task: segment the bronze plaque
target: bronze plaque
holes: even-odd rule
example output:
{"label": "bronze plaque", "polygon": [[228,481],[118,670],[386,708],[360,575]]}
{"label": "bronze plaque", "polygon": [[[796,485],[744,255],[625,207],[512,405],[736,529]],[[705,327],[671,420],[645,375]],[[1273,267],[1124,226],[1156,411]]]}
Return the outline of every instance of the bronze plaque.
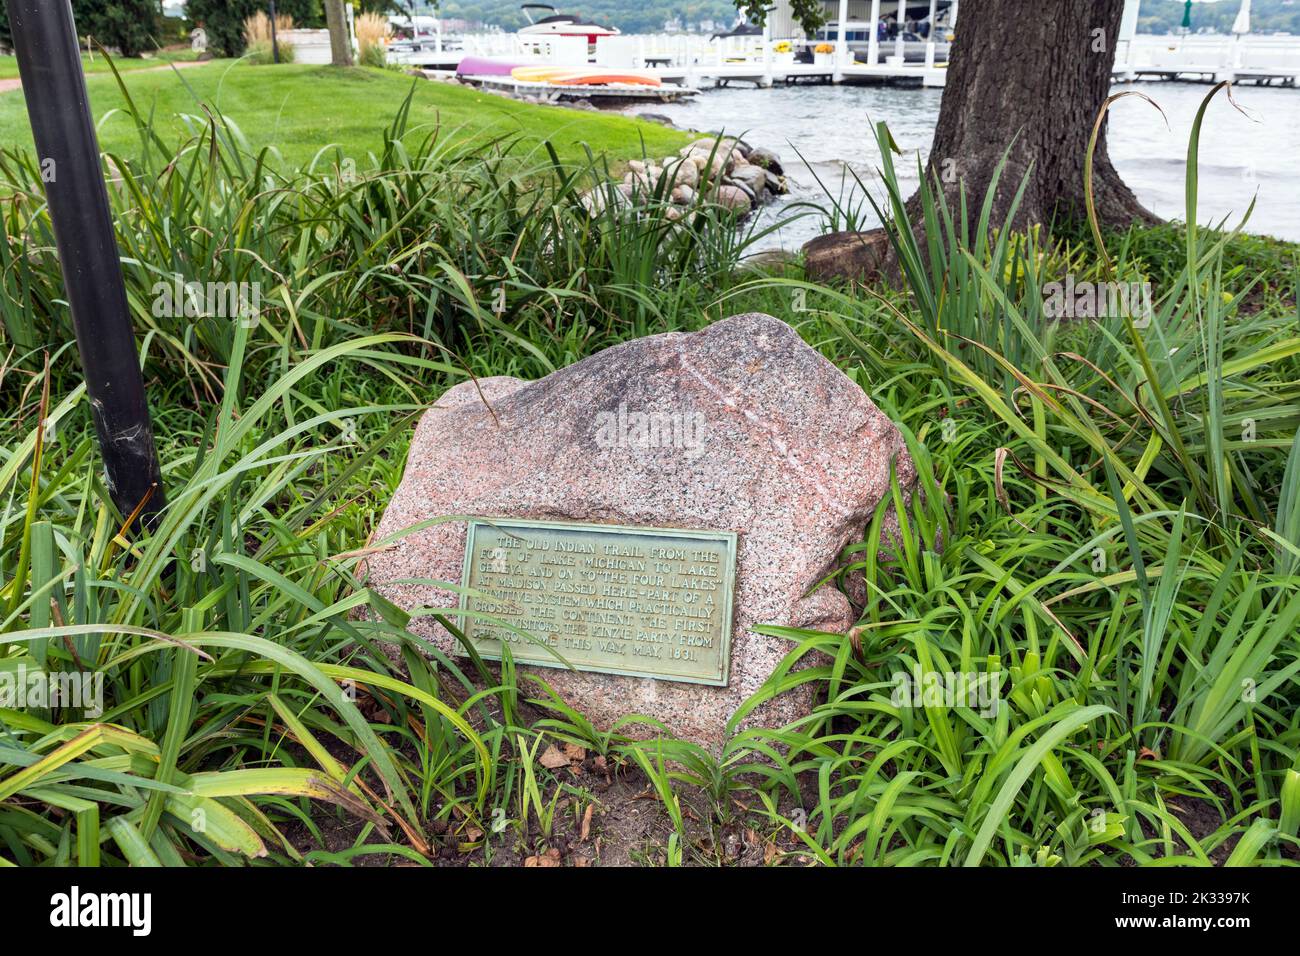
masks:
{"label": "bronze plaque", "polygon": [[501,659],[503,644],[517,663],[725,686],[728,681],[736,552],[735,533],[616,526],[567,522],[470,518],[460,607],[464,634],[483,658]]}

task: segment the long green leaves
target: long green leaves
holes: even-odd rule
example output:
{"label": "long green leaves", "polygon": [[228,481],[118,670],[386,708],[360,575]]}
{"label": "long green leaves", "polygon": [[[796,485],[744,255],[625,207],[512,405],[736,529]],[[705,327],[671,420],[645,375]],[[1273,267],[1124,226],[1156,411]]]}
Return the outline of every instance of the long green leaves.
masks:
{"label": "long green leaves", "polygon": [[[0,176],[13,200],[0,207],[0,333],[14,355],[0,366],[0,387],[14,409],[0,447],[0,677],[20,673],[53,686],[88,678],[89,696],[0,706],[0,840],[7,863],[95,865],[349,863],[370,855],[427,863],[453,853],[488,861],[502,848],[543,858],[572,818],[578,845],[599,802],[592,783],[657,797],[667,846],[647,848],[647,860],[727,862],[728,837],[741,831],[761,862],[878,865],[1207,865],[1230,842],[1232,865],[1285,865],[1297,837],[1300,633],[1300,374],[1293,305],[1276,279],[1283,253],[1263,241],[1178,227],[1053,237],[994,219],[993,195],[948,195],[930,178],[912,203],[897,184],[893,139],[880,127],[884,218],[906,288],[820,286],[782,275],[743,280],[732,273],[753,234],[700,207],[683,219],[588,192],[610,175],[599,156],[576,166],[521,153],[515,142],[413,136],[409,99],[368,167],[327,148],[303,171],[244,154],[238,125],[215,111],[192,125],[193,141],[167,155],[142,119],[141,156],[113,158],[116,225],[156,416],[170,505],[154,528],[127,537],[101,486],[31,157],[0,154]],[[632,335],[691,328],[745,308],[782,315],[897,421],[919,478],[913,487],[894,482],[822,584],[842,589],[857,618],[847,633],[816,633],[766,621],[759,633],[788,652],[768,683],[735,713],[719,752],[676,739],[636,714],[603,728],[522,671],[444,655],[363,580],[373,527],[402,471],[412,421],[450,384],[481,375],[539,376]],[[1046,311],[1044,289],[1065,279],[1151,284],[1150,311],[1057,322]],[[164,308],[154,285],[182,280],[258,283],[261,308],[248,318]],[[766,703],[787,693],[812,697],[813,711],[786,727],[752,726]]]}

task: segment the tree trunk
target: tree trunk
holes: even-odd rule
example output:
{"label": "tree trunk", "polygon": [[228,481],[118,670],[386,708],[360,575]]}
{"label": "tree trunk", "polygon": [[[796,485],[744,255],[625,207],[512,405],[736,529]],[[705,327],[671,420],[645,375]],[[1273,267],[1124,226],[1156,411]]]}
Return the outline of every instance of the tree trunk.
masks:
{"label": "tree trunk", "polygon": [[[1030,177],[1014,223],[1017,227],[1085,216],[1084,167],[1088,143],[1097,114],[1108,95],[1124,0],[1057,0],[1029,5],[1022,0],[967,0],[962,4],[941,109],[928,163],[932,181],[936,174],[955,212],[959,185],[964,184],[974,218],[1004,151],[1009,151],[994,206],[993,223],[1002,223],[1021,180]],[[1134,221],[1151,223],[1157,219],[1140,205],[1108,159],[1104,125],[1094,154],[1093,185],[1098,216],[1107,225],[1122,227]]]}
{"label": "tree trunk", "polygon": [[331,45],[331,63],[336,66],[351,66],[353,62],[351,45],[348,33],[346,17],[343,7],[343,0],[325,0],[324,4]]}

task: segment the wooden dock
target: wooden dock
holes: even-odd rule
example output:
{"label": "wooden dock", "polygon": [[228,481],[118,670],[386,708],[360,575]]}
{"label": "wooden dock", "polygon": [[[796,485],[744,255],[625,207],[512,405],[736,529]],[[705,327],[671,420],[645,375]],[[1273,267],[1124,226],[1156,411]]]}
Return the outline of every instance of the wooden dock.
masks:
{"label": "wooden dock", "polygon": [[[701,37],[662,36],[602,38],[595,55],[596,64],[618,69],[645,69],[667,84],[690,92],[740,83],[764,87],[805,83],[843,83],[930,87],[943,87],[948,72],[932,43],[923,60],[906,60],[901,51],[887,42],[872,46],[864,61],[846,46],[813,62],[794,62],[790,54],[776,54],[773,36],[743,37],[707,42]],[[1201,82],[1233,81],[1287,87],[1300,87],[1300,45],[1291,37],[1160,37],[1128,33],[1119,39],[1113,71],[1116,82],[1175,80]],[[464,37],[458,50],[425,49],[393,61],[438,73],[454,71],[463,56],[472,55],[544,63],[583,65],[592,62],[585,41],[569,50],[559,39],[526,42],[519,36]],[[656,100],[677,95],[620,89],[623,98]],[[586,98],[603,96],[601,88],[583,88],[577,95]],[[535,89],[513,91],[545,96],[551,89],[534,83]],[[497,87],[503,86],[501,79],[490,80]]]}
{"label": "wooden dock", "polygon": [[559,103],[569,100],[612,101],[644,101],[666,103],[697,95],[700,91],[693,87],[669,84],[657,87],[630,84],[568,85],[521,81],[508,76],[465,76],[461,80],[484,89],[517,97],[533,97],[546,102]]}
{"label": "wooden dock", "polygon": [[703,65],[661,67],[652,71],[665,83],[682,84],[698,89],[727,86],[733,83],[751,83],[759,87],[769,87],[781,84],[791,85],[801,82],[873,82],[932,87],[942,87],[947,71],[942,67],[927,68],[922,64],[888,65],[847,64],[842,66],[812,63],[777,64],[758,61],[741,62]]}

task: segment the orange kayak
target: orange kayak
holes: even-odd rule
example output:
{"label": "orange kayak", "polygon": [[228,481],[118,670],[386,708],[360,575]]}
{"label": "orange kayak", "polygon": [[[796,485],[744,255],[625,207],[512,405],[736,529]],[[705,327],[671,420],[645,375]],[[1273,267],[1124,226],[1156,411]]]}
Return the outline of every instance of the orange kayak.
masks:
{"label": "orange kayak", "polygon": [[528,66],[511,69],[511,75],[514,79],[526,82],[560,85],[591,85],[624,84],[657,87],[662,85],[658,77],[645,72],[607,70],[598,68],[579,68],[548,66]]}

